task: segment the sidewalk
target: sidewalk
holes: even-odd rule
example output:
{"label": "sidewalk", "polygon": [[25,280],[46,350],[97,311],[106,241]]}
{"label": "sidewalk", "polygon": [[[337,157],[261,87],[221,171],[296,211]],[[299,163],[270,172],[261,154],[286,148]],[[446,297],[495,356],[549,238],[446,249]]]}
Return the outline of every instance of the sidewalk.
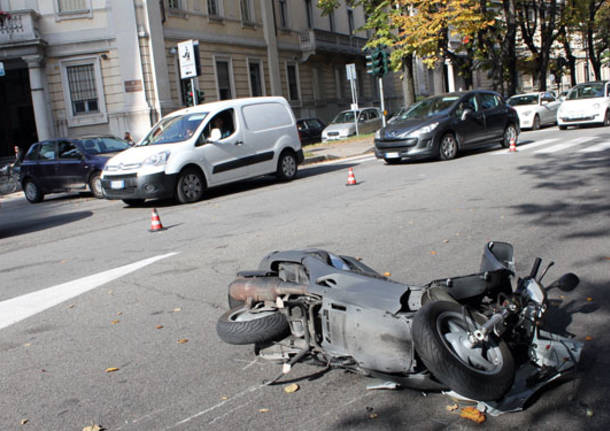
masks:
{"label": "sidewalk", "polygon": [[344,140],[329,141],[325,143],[303,146],[303,151],[305,155],[305,159],[303,164],[310,164],[324,161],[340,159],[374,152],[374,139],[373,135],[367,135],[363,137],[355,137]]}

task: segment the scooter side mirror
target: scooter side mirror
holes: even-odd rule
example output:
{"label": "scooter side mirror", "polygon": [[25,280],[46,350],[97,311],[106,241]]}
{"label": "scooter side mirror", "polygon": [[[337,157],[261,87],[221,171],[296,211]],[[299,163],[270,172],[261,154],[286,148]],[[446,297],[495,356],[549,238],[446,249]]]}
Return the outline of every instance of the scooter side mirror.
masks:
{"label": "scooter side mirror", "polygon": [[562,291],[567,292],[571,291],[576,288],[579,283],[579,278],[573,273],[568,273],[561,276],[560,278],[549,285],[548,289],[554,288],[556,287]]}

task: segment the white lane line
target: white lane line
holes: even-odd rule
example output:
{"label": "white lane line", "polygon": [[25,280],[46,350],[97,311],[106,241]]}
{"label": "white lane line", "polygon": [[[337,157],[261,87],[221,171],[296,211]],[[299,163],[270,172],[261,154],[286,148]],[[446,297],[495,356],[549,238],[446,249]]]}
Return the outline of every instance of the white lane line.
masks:
{"label": "white lane line", "polygon": [[536,151],[535,154],[548,154],[563,150],[573,146],[582,144],[596,139],[595,137],[582,137],[570,141],[565,143],[559,144]]}
{"label": "white lane line", "polygon": [[0,302],[0,329],[4,328],[41,312],[61,303],[125,275],[165,258],[178,254],[177,252],[174,252],[157,256],[79,279],[33,292],[24,295]]}
{"label": "white lane line", "polygon": [[342,158],[315,163],[309,164],[302,167],[301,169],[307,169],[311,167],[316,167],[328,165],[339,164],[349,162],[363,162],[376,159],[375,155],[367,154],[359,155],[346,158]]}
{"label": "white lane line", "polygon": [[[528,144],[523,144],[517,145],[517,151],[525,151],[541,146],[556,142],[559,138],[549,138],[551,139],[546,139],[532,143]],[[510,151],[507,149],[500,149],[502,150],[497,150],[492,153],[498,155],[510,154]]]}
{"label": "white lane line", "polygon": [[587,147],[586,147],[578,151],[580,153],[599,152],[604,151],[610,149],[610,142],[603,142]]}

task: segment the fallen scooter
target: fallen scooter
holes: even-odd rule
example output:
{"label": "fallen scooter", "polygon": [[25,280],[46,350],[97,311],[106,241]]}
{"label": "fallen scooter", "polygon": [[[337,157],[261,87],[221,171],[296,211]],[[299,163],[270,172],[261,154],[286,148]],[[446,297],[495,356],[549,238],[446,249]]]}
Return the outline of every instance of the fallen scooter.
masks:
{"label": "fallen scooter", "polygon": [[385,277],[355,258],[315,249],[274,252],[264,257],[256,271],[240,272],[229,287],[229,309],[217,321],[217,334],[226,343],[238,345],[254,344],[256,354],[262,358],[283,364],[282,373],[268,383],[275,383],[299,361],[310,361],[329,368],[343,368],[401,386],[430,391],[447,391],[454,396],[477,401],[492,415],[521,410],[529,398],[542,387],[574,370],[580,358],[583,343],[540,329],[542,318],[547,308],[547,291],[555,287],[568,292],[579,283],[578,277],[570,272],[545,288],[541,282],[553,262],[538,276],[542,259],[537,258],[529,275],[516,279],[512,245],[504,242],[490,242],[485,245],[479,273],[436,280],[424,286],[404,284]]}

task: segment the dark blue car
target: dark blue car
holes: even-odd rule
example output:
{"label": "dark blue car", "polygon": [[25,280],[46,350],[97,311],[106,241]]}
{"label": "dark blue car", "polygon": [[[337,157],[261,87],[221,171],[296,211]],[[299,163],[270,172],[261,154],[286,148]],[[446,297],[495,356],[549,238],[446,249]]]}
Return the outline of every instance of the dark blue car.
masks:
{"label": "dark blue car", "polygon": [[126,141],[110,136],[97,136],[74,139],[63,138],[45,141],[33,144],[27,153],[21,166],[21,183],[27,200],[33,204],[42,201],[45,194],[51,193],[90,190],[96,198],[104,198],[100,178],[101,172],[108,159],[117,153],[130,147]]}

